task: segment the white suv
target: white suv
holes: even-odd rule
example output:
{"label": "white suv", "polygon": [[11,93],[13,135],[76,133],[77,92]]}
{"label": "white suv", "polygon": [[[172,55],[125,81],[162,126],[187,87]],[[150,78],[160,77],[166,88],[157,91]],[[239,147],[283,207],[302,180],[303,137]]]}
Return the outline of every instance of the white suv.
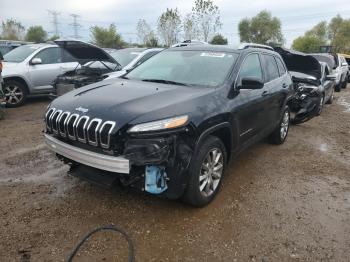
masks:
{"label": "white suv", "polygon": [[72,70],[78,66],[77,59],[61,48],[54,44],[31,44],[21,46],[4,55],[3,71],[2,74],[4,81],[4,86],[3,88],[6,102],[8,107],[16,107],[22,105],[25,101],[28,95],[36,95],[49,94],[53,88],[53,82],[57,76],[66,72]]}

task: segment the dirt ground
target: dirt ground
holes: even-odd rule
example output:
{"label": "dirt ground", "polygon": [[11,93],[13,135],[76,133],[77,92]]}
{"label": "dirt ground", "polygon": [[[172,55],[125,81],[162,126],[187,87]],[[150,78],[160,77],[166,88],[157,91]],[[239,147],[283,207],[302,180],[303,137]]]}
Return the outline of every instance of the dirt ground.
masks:
{"label": "dirt ground", "polygon": [[[7,110],[6,119],[0,122],[0,261],[64,261],[82,236],[97,226],[113,224],[126,228],[135,242],[136,261],[350,261],[350,84],[346,90],[336,94],[335,103],[326,106],[321,116],[299,126],[292,126],[285,144],[281,146],[270,145],[264,141],[252,147],[230,164],[223,182],[223,188],[213,203],[202,209],[191,208],[178,201],[171,201],[119,189],[107,190],[72,177],[66,173],[68,168],[55,159],[54,155],[46,149],[43,143],[42,128],[43,113],[49,101],[45,99],[34,99],[21,108]],[[120,236],[105,232],[90,239],[75,261],[126,261],[127,252],[125,243]]]}

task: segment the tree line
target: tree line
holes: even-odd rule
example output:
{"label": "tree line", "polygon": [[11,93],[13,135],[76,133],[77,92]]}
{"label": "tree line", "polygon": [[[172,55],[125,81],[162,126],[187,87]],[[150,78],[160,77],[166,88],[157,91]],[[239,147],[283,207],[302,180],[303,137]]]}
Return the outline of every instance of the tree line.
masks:
{"label": "tree line", "polygon": [[[170,46],[182,40],[199,40],[215,44],[227,44],[227,40],[220,32],[222,25],[219,7],[214,4],[212,0],[195,0],[191,12],[182,16],[177,8],[173,9],[167,9],[160,15],[154,28],[144,19],[139,19],[136,25],[136,32],[138,40],[138,46],[156,47],[159,46]],[[296,38],[291,45],[293,49],[304,52],[319,52],[321,46],[328,45],[332,46],[334,51],[339,52],[350,52],[350,19],[343,19],[339,14],[328,22],[322,21],[309,30],[303,35]],[[270,11],[264,10],[253,17],[249,18],[243,18],[238,25],[238,29],[241,42],[251,42],[276,46],[282,46],[286,43],[282,31],[281,20],[277,17],[273,17]],[[25,30],[24,26],[19,22],[12,19],[2,22],[2,29],[1,38],[12,40],[26,40],[32,42],[44,42],[48,40],[55,40],[59,36],[53,36],[49,38],[47,33],[42,26],[32,26]],[[119,48],[128,46],[131,43],[126,43],[118,32],[116,25],[112,24],[108,27],[94,26],[90,28],[91,41],[100,47]]]}

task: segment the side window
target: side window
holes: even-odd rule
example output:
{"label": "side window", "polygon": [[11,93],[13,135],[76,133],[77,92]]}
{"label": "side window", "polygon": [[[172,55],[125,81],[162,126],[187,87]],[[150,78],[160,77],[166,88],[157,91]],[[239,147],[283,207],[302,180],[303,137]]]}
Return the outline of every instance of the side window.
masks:
{"label": "side window", "polygon": [[263,55],[265,62],[265,67],[264,67],[266,71],[266,78],[267,76],[266,82],[272,81],[273,80],[277,78],[279,78],[279,73],[277,65],[275,58],[271,55],[265,55],[265,54]]}
{"label": "side window", "polygon": [[263,81],[263,75],[260,61],[259,56],[258,54],[252,54],[248,55],[241,66],[240,72],[239,73],[237,85],[241,85],[241,80],[244,78],[249,77],[256,78],[262,81]]}
{"label": "side window", "polygon": [[47,48],[39,52],[35,57],[35,58],[39,58],[42,60],[42,64],[50,64],[61,63],[62,61],[60,53],[60,49],[57,47],[53,47],[51,48]]}
{"label": "side window", "polygon": [[60,49],[62,57],[62,62],[64,63],[73,62],[77,62],[77,59],[74,57],[69,53],[65,50],[64,49]]}
{"label": "side window", "polygon": [[135,64],[135,67],[141,64],[153,56],[159,52],[150,52],[146,54]]}
{"label": "side window", "polygon": [[286,72],[285,66],[284,65],[281,59],[277,57],[275,57],[277,64],[280,76],[284,75]]}

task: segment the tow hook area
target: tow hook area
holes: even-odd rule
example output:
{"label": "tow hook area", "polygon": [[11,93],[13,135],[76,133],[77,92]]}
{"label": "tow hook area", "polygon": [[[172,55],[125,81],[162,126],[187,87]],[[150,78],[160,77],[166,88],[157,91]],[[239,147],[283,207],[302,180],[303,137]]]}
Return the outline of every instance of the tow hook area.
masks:
{"label": "tow hook area", "polygon": [[150,193],[153,194],[159,194],[163,192],[168,189],[167,182],[168,178],[164,167],[160,167],[151,165],[147,165],[145,169],[145,191]]}

